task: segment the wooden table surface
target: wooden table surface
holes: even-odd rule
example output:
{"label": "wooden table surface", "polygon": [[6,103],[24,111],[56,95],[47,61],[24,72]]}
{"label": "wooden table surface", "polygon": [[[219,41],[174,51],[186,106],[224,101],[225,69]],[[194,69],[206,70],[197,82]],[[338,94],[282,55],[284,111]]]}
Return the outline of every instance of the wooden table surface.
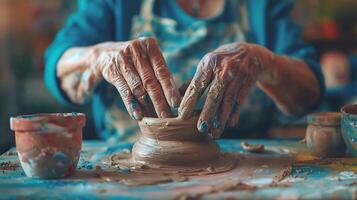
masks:
{"label": "wooden table surface", "polygon": [[[103,157],[132,147],[132,143],[121,143],[114,145],[109,145],[103,142],[91,141],[84,141],[81,157],[76,174],[65,179],[45,180],[27,178],[24,174],[21,167],[11,170],[0,170],[0,199],[26,198],[43,199],[140,199],[146,198],[151,199],[184,199],[188,197],[199,197],[205,199],[233,198],[242,199],[250,198],[255,199],[324,199],[329,198],[342,199],[350,199],[357,198],[357,158],[317,159],[308,154],[305,144],[290,140],[248,140],[249,144],[260,143],[265,145],[266,152],[262,154],[245,153],[240,146],[240,140],[219,140],[220,147],[224,151],[235,152],[239,154],[239,161],[235,169],[225,173],[196,177],[190,177],[188,181],[165,183],[151,186],[129,187],[119,182],[107,182],[93,176],[93,168],[97,165],[106,170],[102,162]],[[0,163],[11,161],[18,164],[18,157],[14,148],[0,156]]]}

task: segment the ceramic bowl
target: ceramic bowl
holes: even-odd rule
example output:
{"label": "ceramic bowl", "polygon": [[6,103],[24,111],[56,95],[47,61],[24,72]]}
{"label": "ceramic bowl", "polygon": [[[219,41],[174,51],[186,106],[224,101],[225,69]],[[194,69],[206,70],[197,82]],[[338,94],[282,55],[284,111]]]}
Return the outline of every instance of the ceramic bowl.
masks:
{"label": "ceramic bowl", "polygon": [[354,156],[357,156],[357,104],[353,104],[355,105],[346,105],[341,108],[342,117],[341,120],[341,131],[349,153]]}
{"label": "ceramic bowl", "polygon": [[25,173],[28,177],[49,179],[52,178],[59,178],[68,176],[74,173],[79,159],[82,140],[82,129],[85,124],[85,115],[81,113],[55,113],[53,114],[44,114],[24,115],[16,117],[11,117],[10,122],[11,130],[15,131],[16,146],[21,165]]}

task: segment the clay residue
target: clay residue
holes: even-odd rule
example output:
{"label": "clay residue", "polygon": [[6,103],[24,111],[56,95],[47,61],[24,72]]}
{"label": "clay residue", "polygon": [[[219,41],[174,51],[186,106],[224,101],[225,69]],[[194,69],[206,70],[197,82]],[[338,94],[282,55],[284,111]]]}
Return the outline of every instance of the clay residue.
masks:
{"label": "clay residue", "polygon": [[248,142],[242,141],[241,144],[242,148],[246,151],[254,153],[263,153],[264,151],[264,145],[260,144],[256,144],[254,145],[246,143]]}
{"label": "clay residue", "polygon": [[3,155],[10,156],[16,156],[17,154],[17,152],[15,151],[8,151]]}
{"label": "clay residue", "polygon": [[307,160],[297,161],[292,164],[294,165],[298,165],[296,166],[301,165],[328,165],[334,162],[333,161],[333,160],[329,158],[315,158],[317,159]]}
{"label": "clay residue", "polygon": [[139,124],[141,131],[140,139],[134,145],[132,151],[126,150],[109,156],[103,159],[103,163],[110,168],[120,169],[123,172],[117,172],[114,174],[111,172],[102,172],[101,177],[107,180],[115,180],[131,186],[152,184],[175,181],[182,181],[186,180],[191,176],[196,176],[226,172],[234,168],[237,162],[237,155],[232,153],[221,153],[218,144],[213,140],[198,133],[196,126],[198,118],[198,115],[187,120],[176,118],[144,118]]}
{"label": "clay residue", "polygon": [[176,200],[183,200],[200,199],[204,196],[206,195],[220,193],[230,191],[242,191],[244,190],[253,191],[259,188],[256,186],[247,184],[237,180],[229,180],[231,181],[227,181],[220,184],[215,185],[211,185],[209,189],[204,191],[193,194],[183,193],[174,198]]}
{"label": "clay residue", "polygon": [[117,171],[119,170],[104,171],[98,166],[96,166],[94,170],[94,175],[106,181],[113,182],[111,181],[123,183],[128,186],[135,186],[152,185],[161,183],[172,182],[180,182],[188,180],[188,178],[184,176],[177,174],[153,173],[128,172]]}
{"label": "clay residue", "polygon": [[292,171],[292,167],[291,166],[286,168],[285,168],[278,172],[278,174],[274,176],[273,181],[273,182],[277,183],[275,182],[279,182],[283,180],[287,177],[291,175]]}
{"label": "clay residue", "polygon": [[247,184],[239,180],[230,180],[214,185],[210,185],[209,189],[204,191],[193,194],[183,193],[178,195],[175,199],[178,200],[200,199],[201,199],[206,195],[217,194],[232,191],[250,191],[252,192],[258,189],[270,188],[274,188],[278,187],[283,188],[289,187],[291,185],[288,183],[281,184],[279,183],[274,183],[274,182],[269,184],[260,186],[249,184]]}
{"label": "clay residue", "polygon": [[135,162],[132,158],[130,152],[125,151],[117,154],[113,154],[103,159],[103,163],[110,168],[115,168],[123,170],[128,170],[131,172],[146,174],[154,174],[158,173],[171,174],[178,174],[182,176],[193,176],[220,173],[231,170],[236,166],[237,162],[237,155],[230,153],[222,153],[219,159],[204,163],[198,163],[190,165],[168,165],[149,163],[145,163]]}
{"label": "clay residue", "polygon": [[13,161],[9,161],[5,162],[1,162],[0,165],[0,170],[8,170],[12,171],[16,170],[19,166],[19,162],[17,161],[11,162]]}

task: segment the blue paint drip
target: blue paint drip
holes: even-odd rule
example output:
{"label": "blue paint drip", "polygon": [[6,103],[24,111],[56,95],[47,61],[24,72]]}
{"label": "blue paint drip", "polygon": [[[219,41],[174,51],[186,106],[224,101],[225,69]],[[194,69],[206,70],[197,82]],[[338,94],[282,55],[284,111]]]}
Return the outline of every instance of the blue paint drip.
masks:
{"label": "blue paint drip", "polygon": [[84,165],[85,168],[90,170],[93,169],[93,164],[89,162]]}
{"label": "blue paint drip", "polygon": [[55,159],[61,162],[65,165],[68,164],[68,156],[62,152],[56,152],[53,156]]}

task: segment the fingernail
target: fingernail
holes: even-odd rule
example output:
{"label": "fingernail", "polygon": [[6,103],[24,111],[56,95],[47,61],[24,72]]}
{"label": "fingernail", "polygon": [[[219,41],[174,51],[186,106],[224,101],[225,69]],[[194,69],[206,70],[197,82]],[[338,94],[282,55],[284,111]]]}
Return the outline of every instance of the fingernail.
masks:
{"label": "fingernail", "polygon": [[207,122],[203,121],[201,121],[199,125],[199,131],[202,133],[206,133],[208,129],[208,127]]}
{"label": "fingernail", "polygon": [[161,118],[166,118],[171,117],[171,114],[169,112],[165,111],[164,111],[160,113]]}
{"label": "fingernail", "polygon": [[180,102],[180,98],[176,96],[174,97],[172,97],[171,100],[171,106],[174,107],[174,108],[179,106]]}

